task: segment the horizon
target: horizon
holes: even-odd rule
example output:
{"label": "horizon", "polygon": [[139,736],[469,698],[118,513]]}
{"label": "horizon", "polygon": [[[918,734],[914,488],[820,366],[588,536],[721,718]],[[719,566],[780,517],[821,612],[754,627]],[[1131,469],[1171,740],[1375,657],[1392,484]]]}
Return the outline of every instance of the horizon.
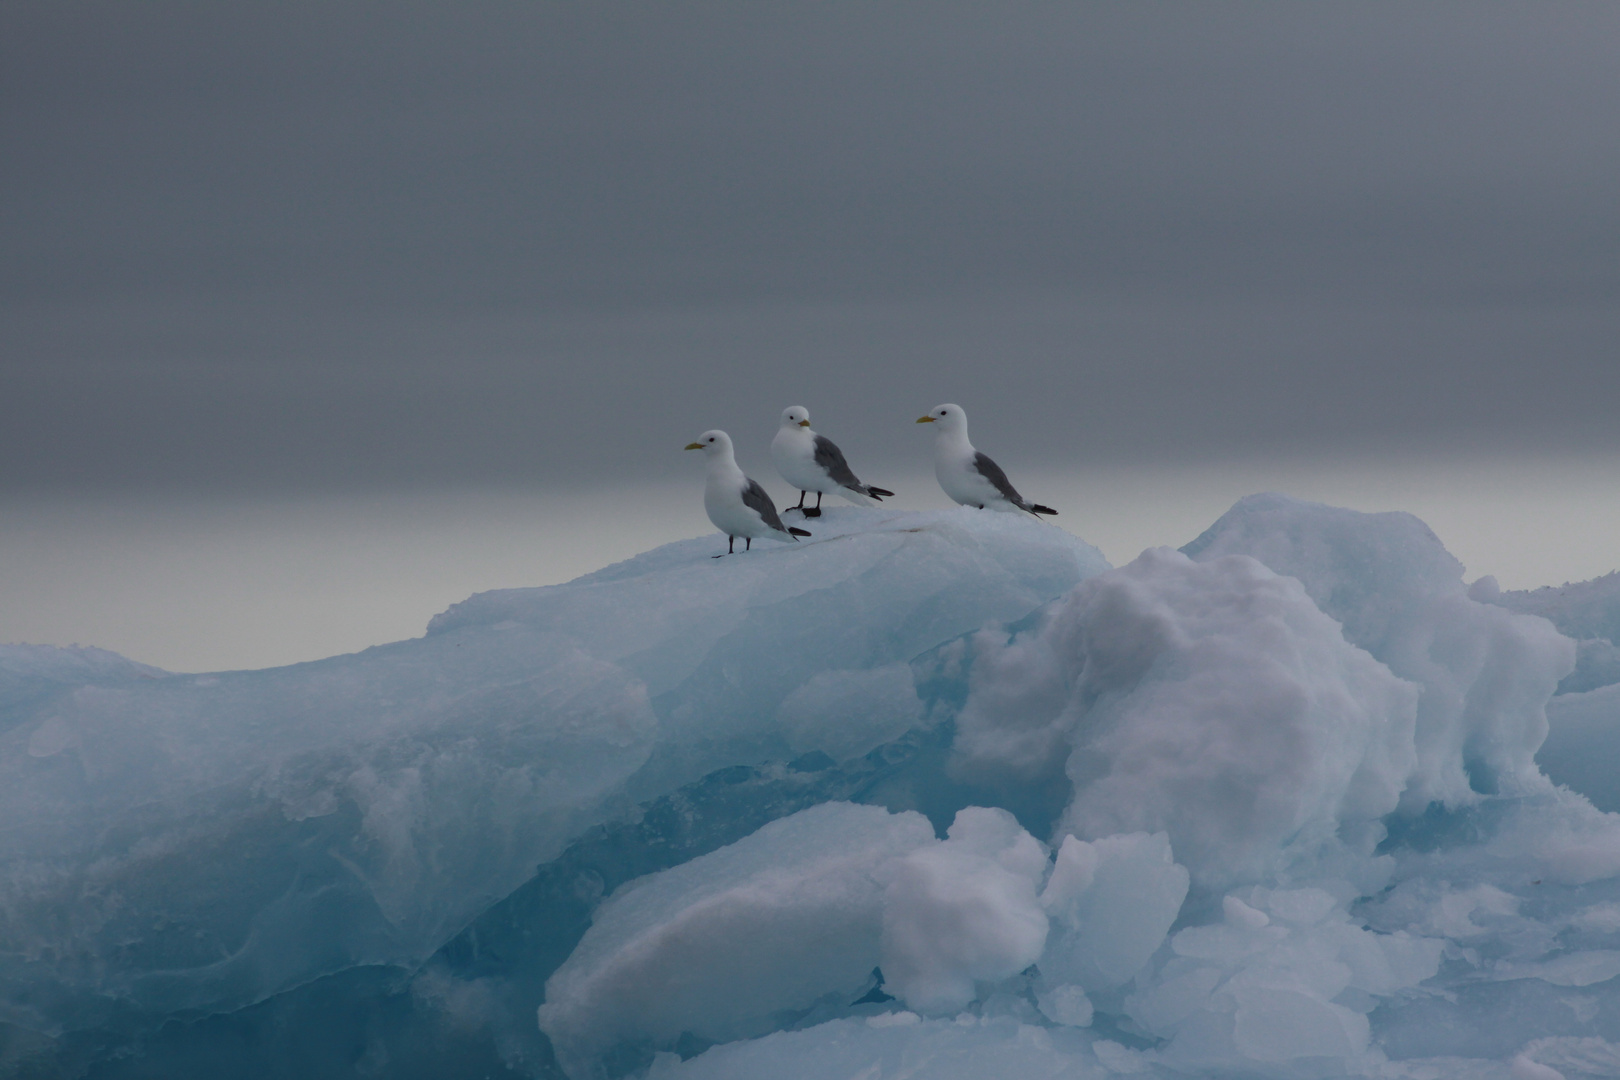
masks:
{"label": "horizon", "polygon": [[[519,487],[241,496],[233,499],[37,496],[0,502],[0,545],[16,556],[0,569],[0,642],[101,647],[164,670],[188,672],[258,669],[321,659],[420,635],[433,615],[479,591],[559,584],[672,541],[717,534],[701,513],[701,472],[684,480],[591,492],[561,492]],[[1094,545],[1117,567],[1153,546],[1181,547],[1195,538],[1239,498],[1269,490],[1368,512],[1405,511],[1423,519],[1466,568],[1466,581],[1491,574],[1506,591],[1587,581],[1620,569],[1610,538],[1620,532],[1620,493],[1605,501],[1588,496],[1620,463],[1595,459],[1502,462],[1403,458],[1369,463],[1212,463],[1202,468],[1123,467],[1065,474],[1046,469],[1022,470],[1016,483],[1058,503],[1056,526]],[[883,479],[904,484],[879,510],[940,509],[950,505],[931,475],[917,472]],[[780,504],[784,484],[765,468],[762,439],[753,470]],[[1580,508],[1551,538],[1544,531],[1549,506]]]}

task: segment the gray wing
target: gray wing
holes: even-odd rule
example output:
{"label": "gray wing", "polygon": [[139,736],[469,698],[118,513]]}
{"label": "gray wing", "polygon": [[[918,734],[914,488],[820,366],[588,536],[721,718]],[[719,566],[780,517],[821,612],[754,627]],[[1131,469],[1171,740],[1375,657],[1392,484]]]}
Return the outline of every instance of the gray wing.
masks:
{"label": "gray wing", "polygon": [[991,483],[1001,495],[1014,505],[1022,509],[1030,510],[1023,497],[1013,487],[1002,469],[991,459],[981,452],[976,451],[973,461],[973,468]]}
{"label": "gray wing", "polygon": [[755,480],[749,479],[742,492],[742,499],[744,504],[758,513],[764,522],[770,527],[778,531],[787,532],[779,517],[774,504],[762,487]]}
{"label": "gray wing", "polygon": [[814,437],[814,462],[824,470],[833,481],[841,486],[854,489],[859,492],[864,490],[864,486],[853,473],[839,448],[827,438],[819,434]]}

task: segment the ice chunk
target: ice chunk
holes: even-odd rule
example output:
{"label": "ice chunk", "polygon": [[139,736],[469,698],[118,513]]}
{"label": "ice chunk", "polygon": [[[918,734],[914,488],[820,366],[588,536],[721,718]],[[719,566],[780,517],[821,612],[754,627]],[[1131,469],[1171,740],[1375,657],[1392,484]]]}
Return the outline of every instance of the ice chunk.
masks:
{"label": "ice chunk", "polygon": [[1547,705],[1549,728],[1548,737],[1537,753],[1537,761],[1550,779],[1585,795],[1601,810],[1620,811],[1620,720],[1620,683],[1585,692],[1565,694],[1553,698]]}
{"label": "ice chunk", "polygon": [[1559,695],[1584,692],[1620,683],[1620,646],[1603,639],[1588,639],[1576,641],[1576,661],[1575,670],[1560,682],[1557,691]]}
{"label": "ice chunk", "polygon": [[1526,1054],[1515,1055],[1510,1064],[1510,1074],[1513,1080],[1566,1080],[1565,1075],[1556,1069],[1535,1061]]}
{"label": "ice chunk", "polygon": [[1492,972],[1493,977],[1500,979],[1536,978],[1557,986],[1584,987],[1610,980],[1620,974],[1620,950],[1589,950],[1562,954],[1552,959],[1530,963],[1507,962],[1499,965]]}
{"label": "ice chunk", "polygon": [[1232,1018],[1234,1047],[1243,1058],[1267,1064],[1292,1062],[1297,1059],[1334,1059],[1349,1062],[1363,1055],[1370,1033],[1365,1017],[1314,994],[1283,986],[1237,986],[1230,991],[1235,1008]]}
{"label": "ice chunk", "polygon": [[1503,592],[1487,599],[1491,602],[1520,613],[1547,618],[1559,631],[1577,642],[1576,670],[1560,681],[1558,694],[1580,693],[1620,683],[1620,571],[1593,580],[1531,590]]}
{"label": "ice chunk", "polygon": [[1051,759],[1063,760],[1066,752],[1046,745],[1060,734],[1073,748],[1065,765],[1075,793],[1058,831],[1089,839],[1131,832],[1167,832],[1178,859],[1199,882],[1258,881],[1292,851],[1309,851],[1360,825],[1369,826],[1394,809],[1413,766],[1417,689],[1344,640],[1338,624],[1321,613],[1298,583],[1240,555],[1199,564],[1169,549],[1154,549],[1125,567],[1090,579],[1045,609],[1033,627],[1010,640],[979,636],[967,701],[958,720],[957,752],[971,772],[979,759],[1007,760],[994,747],[1003,729],[1014,743],[1038,729]]}
{"label": "ice chunk", "polygon": [[1364,514],[1276,495],[1258,495],[1243,499],[1182,551],[1202,562],[1233,554],[1251,555],[1278,573],[1297,578],[1322,610],[1342,623],[1345,639],[1365,649],[1399,675],[1422,685],[1416,732],[1418,764],[1401,802],[1413,813],[1435,800],[1458,806],[1486,792],[1535,790],[1543,780],[1532,758],[1546,734],[1545,702],[1574,664],[1574,645],[1543,620],[1512,615],[1503,608],[1468,598],[1461,567],[1423,522],[1405,513]]}
{"label": "ice chunk", "polygon": [[1167,1040],[1162,1059],[1182,1071],[1228,1071],[1260,1075],[1356,1074],[1373,1061],[1366,1015],[1377,999],[1417,985],[1437,972],[1444,942],[1404,934],[1379,934],[1357,925],[1329,891],[1309,886],[1302,889],[1252,889],[1244,896],[1227,896],[1224,922],[1180,930],[1171,939],[1172,958],[1127,999],[1126,1012],[1145,1030]]}
{"label": "ice chunk", "polygon": [[1036,990],[1036,999],[1040,1012],[1054,1023],[1074,1027],[1085,1027],[1091,1024],[1094,1014],[1093,1006],[1082,987],[1072,984],[1055,985],[1043,984]]}
{"label": "ice chunk", "polygon": [[1043,848],[1005,810],[969,807],[959,812],[944,843],[916,851],[889,868],[884,902],[882,967],[888,988],[914,1010],[926,1013],[953,1013],[973,1000],[975,980],[1000,981],[1034,964],[1045,946],[1049,924],[1035,894],[1048,866]]}
{"label": "ice chunk", "polygon": [[[1041,955],[1047,923],[1036,899],[1036,887],[1050,866],[1044,848],[1001,809],[962,809],[942,843],[922,816],[845,803],[826,803],[772,823],[736,843],[622,887],[596,911],[589,933],[549,981],[538,1018],[570,1077],[591,1077],[601,1056],[620,1042],[665,1050],[686,1034],[711,1042],[764,1034],[785,1017],[827,1000],[848,1006],[881,963],[886,987],[915,1009],[953,1012],[973,1000],[976,980],[995,982],[1020,973]],[[1083,993],[1060,999],[1071,1017],[1082,1009]]]}
{"label": "ice chunk", "polygon": [[1588,581],[1534,589],[1501,592],[1493,601],[1514,611],[1546,618],[1565,635],[1575,639],[1603,639],[1620,646],[1620,570]]}
{"label": "ice chunk", "polygon": [[1246,903],[1237,897],[1229,895],[1223,898],[1223,915],[1227,923],[1247,930],[1259,929],[1269,924],[1270,920],[1269,916]]}
{"label": "ice chunk", "polygon": [[1173,862],[1167,834],[1137,834],[1100,838],[1094,844],[1065,836],[1041,900],[1054,928],[1039,964],[1043,977],[1060,984],[1073,984],[1093,992],[1124,985],[1145,965],[1164,940],[1188,892],[1189,872]]}
{"label": "ice chunk", "polygon": [[852,1001],[878,964],[884,923],[883,891],[873,875],[892,859],[937,841],[923,816],[846,803],[825,803],[767,825],[739,842],[623,887],[597,909],[589,932],[569,959],[548,981],[539,1020],[571,1077],[591,1077],[596,1056],[622,1039],[667,1049],[684,1031],[711,1042],[769,1032],[775,1014],[809,1007],[830,993]]}
{"label": "ice chunk", "polygon": [[[1572,1077],[1620,1077],[1620,1046],[1601,1037],[1577,1037],[1563,1036],[1537,1039],[1527,1044],[1521,1054],[1516,1056],[1513,1063],[1515,1069],[1522,1069],[1513,1080],[1561,1080],[1567,1074]],[[1521,1062],[1536,1066],[1540,1072],[1521,1067]]]}

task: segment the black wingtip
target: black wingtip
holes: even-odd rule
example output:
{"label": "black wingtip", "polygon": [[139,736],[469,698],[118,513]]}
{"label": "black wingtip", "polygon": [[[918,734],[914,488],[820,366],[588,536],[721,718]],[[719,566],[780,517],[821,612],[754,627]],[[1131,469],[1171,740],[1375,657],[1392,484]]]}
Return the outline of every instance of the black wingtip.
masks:
{"label": "black wingtip", "polygon": [[794,527],[789,527],[787,531],[793,536],[802,537],[809,537],[813,534],[805,530]]}
{"label": "black wingtip", "polygon": [[1030,507],[1032,513],[1056,516],[1059,512],[1054,509],[1039,504],[1035,504]]}
{"label": "black wingtip", "polygon": [[894,492],[875,487],[868,486],[866,490],[868,495],[879,500],[883,497],[894,497]]}

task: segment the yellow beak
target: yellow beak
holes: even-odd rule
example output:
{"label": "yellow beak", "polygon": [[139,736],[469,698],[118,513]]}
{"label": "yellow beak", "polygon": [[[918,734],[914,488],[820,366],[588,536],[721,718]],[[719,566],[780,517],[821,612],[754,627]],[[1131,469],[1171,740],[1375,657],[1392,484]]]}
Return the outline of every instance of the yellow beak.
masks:
{"label": "yellow beak", "polygon": [[926,423],[935,422],[935,418],[931,416],[922,416],[915,423]]}
{"label": "yellow beak", "polygon": [[799,426],[807,427],[810,426],[810,422],[807,420],[803,420],[799,422]]}
{"label": "yellow beak", "polygon": [[684,447],[685,450],[699,450],[703,449],[703,445],[697,442],[693,442]]}

